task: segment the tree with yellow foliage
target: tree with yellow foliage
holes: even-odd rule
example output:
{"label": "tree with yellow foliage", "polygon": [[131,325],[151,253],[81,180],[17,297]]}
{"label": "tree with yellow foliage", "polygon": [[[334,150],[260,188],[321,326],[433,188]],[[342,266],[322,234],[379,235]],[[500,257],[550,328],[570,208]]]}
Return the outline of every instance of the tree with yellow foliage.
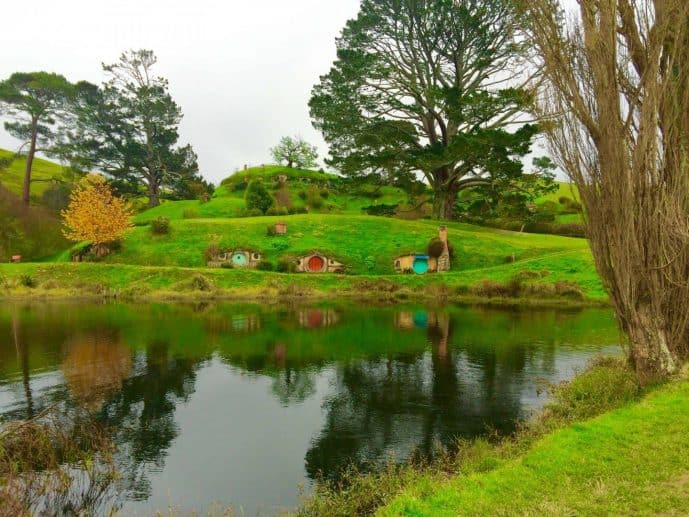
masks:
{"label": "tree with yellow foliage", "polygon": [[121,198],[114,195],[105,178],[99,175],[88,175],[80,181],[70,197],[70,204],[62,213],[63,220],[66,228],[63,232],[67,239],[78,242],[89,241],[93,245],[96,255],[103,255],[107,253],[107,244],[121,238],[132,225],[132,214],[130,205]]}

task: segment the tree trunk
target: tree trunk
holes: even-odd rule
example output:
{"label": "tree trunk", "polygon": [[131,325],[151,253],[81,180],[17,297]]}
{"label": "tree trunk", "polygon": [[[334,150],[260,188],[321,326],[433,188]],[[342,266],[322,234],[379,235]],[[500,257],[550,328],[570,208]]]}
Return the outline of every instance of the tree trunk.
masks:
{"label": "tree trunk", "polygon": [[148,186],[149,207],[152,208],[160,205],[159,190],[159,186],[156,182],[151,181]]}
{"label": "tree trunk", "polygon": [[439,220],[449,220],[453,219],[457,192],[454,188],[450,187],[449,189],[435,189],[434,194],[433,214],[433,218]]}
{"label": "tree trunk", "polygon": [[32,117],[31,130],[31,137],[29,150],[27,156],[24,179],[22,200],[24,204],[28,206],[30,202],[31,180],[32,166],[36,150],[38,126],[38,117]]}
{"label": "tree trunk", "polygon": [[636,370],[643,379],[649,380],[670,376],[678,371],[678,359],[670,350],[667,333],[663,327],[665,318],[654,316],[650,305],[640,305],[637,309],[632,320],[627,323],[627,331],[630,341],[630,356]]}

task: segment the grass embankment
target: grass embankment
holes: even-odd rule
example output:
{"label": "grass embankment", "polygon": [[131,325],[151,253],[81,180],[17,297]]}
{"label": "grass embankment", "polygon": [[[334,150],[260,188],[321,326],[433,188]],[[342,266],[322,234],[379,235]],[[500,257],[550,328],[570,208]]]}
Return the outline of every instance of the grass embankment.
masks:
{"label": "grass embankment", "polygon": [[677,381],[652,389],[643,396],[635,376],[618,360],[605,359],[599,362],[570,382],[555,388],[552,401],[543,413],[514,436],[495,442],[484,439],[459,443],[459,453],[444,453],[430,465],[390,466],[386,471],[373,474],[352,474],[344,488],[320,486],[313,497],[307,500],[299,512],[304,515],[376,514],[382,516],[411,515],[648,515],[655,514],[680,515],[689,507],[689,441],[685,436],[689,423],[689,381]]}
{"label": "grass embankment", "polygon": [[[422,276],[393,274],[393,259],[402,254],[425,251],[429,240],[437,234],[438,223],[430,221],[403,221],[377,217],[310,214],[286,217],[290,233],[284,237],[268,237],[265,227],[279,219],[274,217],[215,220],[182,220],[173,222],[170,235],[153,236],[148,226],[135,228],[123,243],[122,249],[108,257],[105,263],[56,263],[0,265],[0,296],[33,297],[87,296],[102,295],[135,298],[185,298],[202,296],[241,299],[256,297],[270,298],[280,292],[299,292],[300,296],[313,298],[350,296],[395,299],[432,298],[465,299],[508,298],[512,302],[522,298],[567,298],[571,301],[604,301],[607,297],[594,269],[586,241],[562,237],[513,233],[461,224],[450,224],[448,233],[456,253],[451,272]],[[280,257],[294,257],[316,250],[344,262],[349,275],[286,274],[246,270],[209,269],[204,267],[204,251],[210,242],[217,242],[225,249],[241,248],[260,252],[274,265]]]}
{"label": "grass embankment", "polygon": [[[64,168],[59,164],[43,159],[36,157],[33,162],[32,169],[32,176],[31,197],[36,199],[40,197],[50,185],[53,179],[64,180],[65,176]],[[25,172],[26,160],[26,156],[21,156],[15,158],[7,169],[0,171],[0,183],[17,195],[21,195],[23,186]],[[15,153],[7,150],[0,149],[0,158],[13,158]]]}

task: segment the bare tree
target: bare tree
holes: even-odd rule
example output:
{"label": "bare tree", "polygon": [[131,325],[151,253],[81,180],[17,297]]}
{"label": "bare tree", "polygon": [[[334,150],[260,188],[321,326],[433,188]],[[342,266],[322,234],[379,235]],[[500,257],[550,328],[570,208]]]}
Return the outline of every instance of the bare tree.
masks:
{"label": "bare tree", "polygon": [[629,337],[629,355],[639,373],[649,376],[672,374],[689,353],[689,4],[684,0],[578,0],[579,8],[568,20],[556,0],[522,0],[535,46],[539,51],[547,81],[540,95],[540,107],[544,116],[552,120],[547,126],[551,153],[581,191],[595,264],[610,293],[621,328]]}

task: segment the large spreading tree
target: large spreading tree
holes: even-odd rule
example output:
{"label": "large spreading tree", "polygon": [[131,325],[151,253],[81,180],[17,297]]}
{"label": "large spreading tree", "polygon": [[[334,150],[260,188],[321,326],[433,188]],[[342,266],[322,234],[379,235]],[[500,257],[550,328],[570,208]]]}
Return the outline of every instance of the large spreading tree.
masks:
{"label": "large spreading tree", "polygon": [[280,141],[278,145],[270,150],[272,157],[278,163],[286,163],[289,168],[293,168],[295,165],[299,168],[304,169],[313,168],[317,165],[318,153],[316,147],[298,136],[294,137],[284,136]]}
{"label": "large spreading tree", "polygon": [[147,49],[123,53],[117,63],[102,66],[110,79],[101,87],[88,83],[79,83],[73,109],[75,117],[74,127],[66,149],[74,166],[87,170],[98,170],[110,177],[114,186],[123,194],[135,194],[144,189],[151,207],[158,206],[162,193],[184,190],[180,185],[186,182],[200,182],[196,155],[190,145],[178,146],[179,128],[183,113],[169,93],[167,79],[156,76],[153,69],[157,61],[155,54]]}
{"label": "large spreading tree", "polygon": [[464,189],[509,182],[522,175],[522,157],[528,153],[538,127],[523,120],[532,100],[531,92],[524,88],[527,49],[520,41],[519,19],[511,0],[363,0],[358,17],[348,22],[337,42],[337,60],[313,91],[310,105],[314,126],[321,131],[330,147],[330,164],[348,175],[379,173],[388,176],[422,172],[435,193],[434,216],[450,219],[458,192]]}
{"label": "large spreading tree", "polygon": [[30,201],[32,168],[35,154],[40,151],[49,153],[55,144],[60,123],[67,114],[74,88],[72,84],[61,75],[43,72],[22,73],[18,71],[0,83],[0,113],[11,119],[5,123],[6,130],[13,136],[23,142],[20,151],[26,147],[26,161],[22,197],[23,204],[28,205]]}

